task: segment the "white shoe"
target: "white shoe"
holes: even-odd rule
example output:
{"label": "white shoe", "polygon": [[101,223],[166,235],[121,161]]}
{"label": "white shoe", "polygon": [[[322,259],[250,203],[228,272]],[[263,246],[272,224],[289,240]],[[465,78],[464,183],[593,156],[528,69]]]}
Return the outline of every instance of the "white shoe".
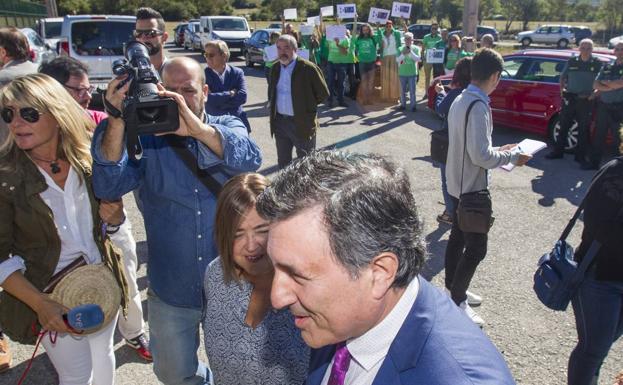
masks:
{"label": "white shoe", "polygon": [[477,306],[481,305],[482,301],[482,297],[476,294],[471,292],[468,290],[467,292],[466,290],[467,300],[468,304],[471,306]]}
{"label": "white shoe", "polygon": [[484,321],[470,306],[467,302],[468,301],[465,301],[460,304],[460,308],[464,310],[467,316],[477,325],[482,328],[483,327],[485,322]]}

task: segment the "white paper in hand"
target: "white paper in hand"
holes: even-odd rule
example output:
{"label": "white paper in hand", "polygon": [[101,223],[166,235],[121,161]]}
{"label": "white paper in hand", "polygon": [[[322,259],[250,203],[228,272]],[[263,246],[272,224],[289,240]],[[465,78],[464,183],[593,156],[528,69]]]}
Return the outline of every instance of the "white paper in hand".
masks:
{"label": "white paper in hand", "polygon": [[346,36],[346,27],[342,25],[330,25],[332,26],[327,26],[326,31],[326,36],[327,40],[333,40],[336,38],[340,40],[344,39]]}
{"label": "white paper in hand", "polygon": [[436,49],[430,48],[426,50],[426,63],[433,64],[440,64],[444,62],[445,49]]}
{"label": "white paper in hand", "polygon": [[409,19],[410,17],[411,9],[412,5],[408,3],[394,2],[393,1],[391,16],[396,17],[404,18],[405,19]]}
{"label": "white paper in hand", "polygon": [[328,17],[333,16],[334,12],[333,6],[324,6],[326,7],[321,7],[320,12],[321,10],[321,15],[324,17]]}
{"label": "white paper in hand", "polygon": [[314,30],[314,25],[305,25],[305,24],[300,26],[299,31],[302,36],[308,36],[313,34]]}
{"label": "white paper in hand", "polygon": [[354,4],[341,4],[337,5],[337,13],[339,18],[342,19],[351,18],[355,18],[356,12],[356,5]]}
{"label": "white paper in hand", "polygon": [[263,49],[266,55],[266,59],[270,62],[278,59],[278,53],[277,46],[276,44],[274,45],[267,46]]}
{"label": "white paper in hand", "polygon": [[307,24],[310,25],[314,26],[316,25],[320,25],[320,17],[318,16],[314,16],[316,17],[308,17],[307,20]]}
{"label": "white paper in hand", "polygon": [[[524,139],[519,143],[517,147],[518,147],[521,153],[533,155],[547,147],[547,145],[545,142],[529,139]],[[506,165],[500,167],[506,171],[511,171],[515,168],[515,164],[510,163]]]}
{"label": "white paper in hand", "polygon": [[383,9],[379,8],[372,7],[371,6],[369,15],[368,22],[373,24],[376,23],[382,24],[386,23],[390,16],[390,10]]}
{"label": "white paper in hand", "polygon": [[283,15],[285,20],[296,20],[297,18],[297,9],[295,8],[292,8],[288,9],[284,9]]}

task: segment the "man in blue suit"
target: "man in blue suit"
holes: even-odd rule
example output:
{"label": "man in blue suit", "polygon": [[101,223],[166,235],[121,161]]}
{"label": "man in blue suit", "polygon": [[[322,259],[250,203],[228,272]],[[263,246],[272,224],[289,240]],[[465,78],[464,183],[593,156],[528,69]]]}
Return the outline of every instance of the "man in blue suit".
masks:
{"label": "man in blue suit", "polygon": [[421,224],[406,172],[381,156],[329,151],[312,153],[289,166],[276,177],[272,185],[258,197],[257,208],[259,214],[270,221],[268,252],[275,268],[271,297],[274,308],[289,308],[306,343],[313,348],[307,384],[312,385],[442,385],[508,385],[514,382],[503,358],[486,336],[451,300],[418,275],[425,257]]}

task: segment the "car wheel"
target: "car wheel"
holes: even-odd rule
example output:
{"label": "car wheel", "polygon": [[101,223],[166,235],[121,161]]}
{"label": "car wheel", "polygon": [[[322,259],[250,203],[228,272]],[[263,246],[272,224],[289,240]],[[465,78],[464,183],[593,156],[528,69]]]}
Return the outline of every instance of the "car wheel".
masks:
{"label": "car wheel", "polygon": [[562,39],[558,41],[557,46],[562,49],[567,48],[569,43],[568,40],[564,39]]}
{"label": "car wheel", "polygon": [[[569,152],[573,151],[576,147],[578,143],[578,122],[574,121],[569,131],[565,145],[565,151]],[[549,127],[549,136],[552,142],[556,143],[560,133],[560,128],[561,130],[559,115],[556,115],[551,121]]]}
{"label": "car wheel", "polygon": [[245,65],[250,68],[254,66],[254,62],[252,61],[251,60],[249,51],[245,51],[244,55],[245,59]]}
{"label": "car wheel", "polygon": [[531,44],[532,40],[529,38],[523,38],[521,41],[521,43],[523,47],[527,47]]}

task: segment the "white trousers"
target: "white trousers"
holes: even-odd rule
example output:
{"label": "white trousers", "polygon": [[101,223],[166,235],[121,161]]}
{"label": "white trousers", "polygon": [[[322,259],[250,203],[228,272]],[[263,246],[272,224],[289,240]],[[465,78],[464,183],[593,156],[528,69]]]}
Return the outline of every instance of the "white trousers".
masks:
{"label": "white trousers", "polygon": [[133,237],[131,223],[127,219],[117,232],[110,236],[113,242],[122,252],[122,258],[124,271],[128,286],[128,306],[127,319],[120,313],[118,320],[119,331],[125,339],[132,339],[144,333],[144,324],[140,293],[137,283],[137,267],[138,263],[136,251],[136,243]]}
{"label": "white trousers", "polygon": [[45,335],[41,343],[44,347],[59,376],[59,385],[113,385],[115,378],[115,358],[113,346],[113,338],[116,323],[116,319],[103,329],[93,334],[82,336],[76,336],[68,334],[58,334],[55,344],[51,342],[49,334]]}

